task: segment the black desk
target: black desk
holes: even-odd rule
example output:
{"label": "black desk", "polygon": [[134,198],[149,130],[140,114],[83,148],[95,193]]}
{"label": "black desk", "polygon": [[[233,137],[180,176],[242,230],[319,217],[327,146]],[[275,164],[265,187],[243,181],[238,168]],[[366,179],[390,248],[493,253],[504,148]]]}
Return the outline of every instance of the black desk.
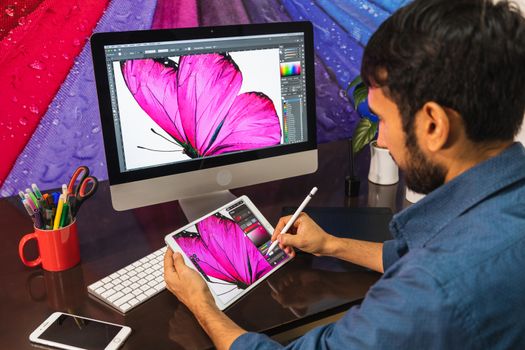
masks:
{"label": "black desk", "polygon": [[[39,268],[27,268],[18,258],[18,242],[23,235],[32,231],[31,221],[15,197],[0,200],[0,221],[3,243],[0,247],[0,260],[2,284],[0,288],[1,311],[0,344],[3,349],[32,349],[28,335],[53,311],[63,311],[130,326],[134,330],[123,349],[148,349],[206,348],[211,346],[211,342],[188,310],[170,293],[165,291],[123,316],[87,295],[86,286],[101,278],[163,246],[163,239],[166,234],[184,225],[186,221],[177,201],[123,212],[115,212],[111,206],[108,182],[102,182],[96,195],[84,204],[78,218],[78,226],[82,263],[70,270],[59,273],[48,273]],[[236,322],[247,330],[267,333],[281,340],[294,328],[332,317],[344,311],[361,300],[368,289],[381,275],[350,264],[329,258],[318,258],[303,253],[225,312]],[[319,145],[319,171],[314,174],[233,190],[234,195],[247,194],[271,223],[276,224],[283,207],[298,205],[314,185],[320,189],[311,202],[311,206],[359,207],[376,206],[389,206],[396,212],[404,206],[404,185],[400,183],[392,186],[375,186],[366,182],[367,155],[363,154],[359,160],[359,175],[363,180],[360,197],[349,200],[344,196],[344,179],[347,169],[347,147],[343,141]],[[36,256],[36,248],[31,245],[27,250],[28,259]]]}

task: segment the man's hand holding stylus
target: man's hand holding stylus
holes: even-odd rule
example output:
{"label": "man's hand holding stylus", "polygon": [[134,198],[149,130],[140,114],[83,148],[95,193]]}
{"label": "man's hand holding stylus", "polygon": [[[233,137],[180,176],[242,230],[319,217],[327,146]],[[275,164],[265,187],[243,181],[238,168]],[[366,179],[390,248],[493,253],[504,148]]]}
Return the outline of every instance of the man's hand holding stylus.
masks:
{"label": "man's hand holding stylus", "polygon": [[329,255],[330,246],[335,237],[327,233],[312,220],[308,215],[303,212],[298,217],[290,229],[287,233],[280,234],[281,230],[285,227],[286,223],[291,219],[291,216],[282,217],[279,221],[272,236],[272,241],[279,240],[279,247],[284,250],[289,255],[296,256],[293,248],[297,248],[301,250],[318,256],[323,255]]}

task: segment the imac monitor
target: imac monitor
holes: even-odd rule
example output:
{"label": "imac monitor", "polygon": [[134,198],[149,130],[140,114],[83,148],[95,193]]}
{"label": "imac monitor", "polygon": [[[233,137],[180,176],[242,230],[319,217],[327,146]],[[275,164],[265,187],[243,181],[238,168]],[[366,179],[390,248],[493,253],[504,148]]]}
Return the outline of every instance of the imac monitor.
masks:
{"label": "imac monitor", "polygon": [[[196,198],[239,187],[315,172],[317,168],[313,38],[311,23],[306,22],[279,23],[105,33],[97,33],[92,36],[91,43],[112,201],[115,210],[124,210],[179,199]],[[223,203],[214,203],[215,207],[230,201],[224,198]]]}

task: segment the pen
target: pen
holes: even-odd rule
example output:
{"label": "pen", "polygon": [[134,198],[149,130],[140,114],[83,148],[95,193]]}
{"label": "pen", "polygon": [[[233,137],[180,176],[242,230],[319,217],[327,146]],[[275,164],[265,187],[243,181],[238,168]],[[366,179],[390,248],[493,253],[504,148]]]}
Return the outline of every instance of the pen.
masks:
{"label": "pen", "polygon": [[19,191],[18,193],[21,199],[24,200],[25,198],[25,193],[23,191]]}
{"label": "pen", "polygon": [[59,224],[59,228],[64,227],[67,225],[67,221],[69,209],[69,206],[66,201],[63,205],[61,216]]}
{"label": "pen", "polygon": [[65,196],[64,195],[60,195],[60,197],[58,201],[58,204],[57,209],[55,215],[55,219],[53,225],[53,230],[54,230],[58,229],[60,222],[62,214],[63,206],[65,200]]}
{"label": "pen", "polygon": [[[317,191],[317,187],[314,187],[306,197],[301,204],[297,209],[283,229],[281,230],[280,234],[282,234],[288,231],[295,221],[299,215],[303,210],[306,206],[310,200],[315,194]],[[270,246],[267,251],[267,255],[270,255],[275,247],[278,245],[279,241],[276,239]]]}

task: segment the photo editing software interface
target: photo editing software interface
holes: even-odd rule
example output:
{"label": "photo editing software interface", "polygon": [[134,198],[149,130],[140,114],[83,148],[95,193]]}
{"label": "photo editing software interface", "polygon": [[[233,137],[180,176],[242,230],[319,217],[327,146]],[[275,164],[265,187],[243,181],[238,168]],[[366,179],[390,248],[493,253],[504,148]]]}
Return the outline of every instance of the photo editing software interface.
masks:
{"label": "photo editing software interface", "polygon": [[121,172],[187,161],[197,158],[215,156],[307,141],[306,91],[304,33],[287,33],[262,35],[227,37],[178,41],[168,41],[105,46],[106,64],[119,162]]}
{"label": "photo editing software interface", "polygon": [[225,304],[272,270],[288,257],[284,251],[277,247],[270,256],[267,251],[271,243],[271,233],[260,223],[245,202],[241,200],[181,231],[174,236],[175,240],[207,282],[210,287]]}

